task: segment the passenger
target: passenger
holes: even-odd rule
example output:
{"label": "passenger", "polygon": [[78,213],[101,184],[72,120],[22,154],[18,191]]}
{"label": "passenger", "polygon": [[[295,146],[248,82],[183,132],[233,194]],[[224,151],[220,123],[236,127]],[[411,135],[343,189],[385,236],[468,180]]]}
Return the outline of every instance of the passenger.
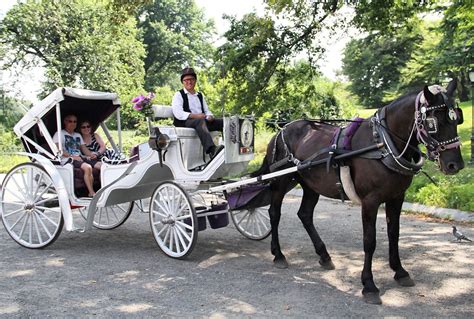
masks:
{"label": "passenger", "polygon": [[[80,168],[84,173],[84,180],[90,197],[94,196],[95,192],[93,188],[93,175],[92,173],[93,167],[100,168],[100,163],[95,159],[96,157],[86,146],[80,133],[75,132],[77,125],[77,117],[71,114],[64,117],[64,127],[61,131],[61,142],[63,154],[62,153],[63,158],[70,158],[74,161],[72,163],[75,168]],[[59,148],[59,135],[57,131],[53,136],[53,140]]]}
{"label": "passenger", "polygon": [[194,91],[197,80],[197,76],[192,68],[188,67],[182,70],[181,81],[184,87],[174,95],[172,102],[172,107],[174,118],[174,125],[178,127],[187,127],[195,129],[206,153],[213,159],[224,147],[223,145],[216,146],[211,136],[210,131],[223,131],[223,119],[215,118],[210,111],[202,93]]}
{"label": "passenger", "polygon": [[92,152],[93,156],[92,158],[99,160],[105,157],[112,161],[119,161],[123,159],[120,153],[115,152],[113,149],[107,149],[105,144],[103,140],[98,133],[92,131],[91,123],[87,120],[83,120],[80,124],[79,127],[81,135],[87,148]]}

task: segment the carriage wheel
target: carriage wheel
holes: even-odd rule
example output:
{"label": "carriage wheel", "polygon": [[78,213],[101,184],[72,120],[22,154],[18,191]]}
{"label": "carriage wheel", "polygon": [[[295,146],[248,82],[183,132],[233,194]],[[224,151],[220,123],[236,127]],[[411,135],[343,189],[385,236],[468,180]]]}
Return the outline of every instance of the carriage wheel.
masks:
{"label": "carriage wheel", "polygon": [[196,213],[189,196],[183,188],[175,183],[171,182],[162,182],[155,190],[151,198],[150,205],[150,222],[152,231],[155,239],[162,251],[170,257],[181,259],[190,254],[194,247],[197,240],[198,230]]}
{"label": "carriage wheel", "polygon": [[6,176],[3,183],[1,191],[1,211],[2,221],[9,235],[19,244],[28,248],[43,248],[54,242],[59,236],[63,227],[64,222],[59,201],[57,190],[51,178],[45,170],[40,165],[33,163],[23,163],[14,167]]}
{"label": "carriage wheel", "polygon": [[271,231],[270,219],[268,213],[268,206],[264,207],[259,207],[250,209],[236,210],[231,211],[230,214],[233,222],[238,231],[243,235],[248,238],[254,240],[262,240],[266,238],[270,235]]}
{"label": "carriage wheel", "polygon": [[[105,230],[109,230],[114,229],[120,226],[127,220],[131,213],[134,207],[134,202],[129,202],[120,204],[97,208],[96,212],[94,217],[93,226],[99,229]],[[88,211],[87,208],[79,208],[80,212],[83,218],[87,219],[87,215]]]}

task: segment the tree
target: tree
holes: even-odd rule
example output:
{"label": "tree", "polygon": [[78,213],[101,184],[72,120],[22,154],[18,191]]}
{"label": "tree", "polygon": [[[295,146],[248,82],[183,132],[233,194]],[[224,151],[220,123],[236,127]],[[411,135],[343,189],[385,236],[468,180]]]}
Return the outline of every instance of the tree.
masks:
{"label": "tree", "polygon": [[[339,7],[338,1],[320,1],[301,0],[297,1],[267,1],[268,7],[265,15],[261,18],[254,13],[245,15],[240,21],[230,15],[226,17],[231,25],[230,30],[224,34],[228,41],[219,48],[216,59],[222,64],[225,71],[225,75],[230,81],[232,87],[225,90],[234,90],[233,94],[237,97],[234,108],[243,108],[257,105],[259,114],[272,108],[276,102],[274,98],[277,93],[284,85],[286,68],[299,54],[304,53],[312,67],[323,51],[319,43],[315,40],[319,31],[324,27],[325,20],[335,12]],[[269,87],[277,82],[280,86],[271,90],[273,94],[269,94]]]}
{"label": "tree", "polygon": [[469,88],[468,70],[474,62],[474,41],[473,37],[474,31],[474,9],[471,1],[454,1],[452,4],[446,7],[441,6],[440,8],[444,13],[440,28],[443,35],[435,50],[437,53],[434,64],[443,66],[445,71],[448,71],[451,75],[460,79],[460,83],[458,90],[461,101],[467,101]]}
{"label": "tree", "polygon": [[404,67],[411,56],[417,42],[421,40],[421,36],[417,32],[411,33],[402,33],[390,36],[383,34],[373,33],[362,39],[355,39],[350,41],[347,45],[344,51],[343,66],[343,73],[348,76],[351,82],[349,87],[352,92],[357,95],[363,105],[368,108],[382,107],[385,102],[385,95],[388,91],[397,89],[400,78],[400,70]]}
{"label": "tree", "polygon": [[143,40],[146,47],[146,56],[144,62],[145,74],[145,89],[151,90],[158,86],[162,86],[170,84],[179,85],[178,74],[184,66],[203,67],[210,64],[213,48],[210,40],[215,32],[212,21],[205,19],[204,14],[195,4],[193,0],[156,0],[151,4],[143,7],[139,10],[138,17],[139,21],[138,25],[143,35]]}
{"label": "tree", "polygon": [[5,66],[9,66],[20,63],[27,67],[33,65],[39,65],[45,68],[46,80],[43,86],[46,93],[59,86],[73,86],[96,90],[115,91],[124,96],[129,96],[140,88],[143,82],[143,64],[144,48],[138,37],[134,19],[128,19],[120,25],[116,25],[111,19],[113,15],[106,3],[99,4],[94,1],[85,0],[55,1],[34,1],[30,0],[16,5],[7,13],[0,26],[0,41],[3,48],[7,53],[4,58]]}

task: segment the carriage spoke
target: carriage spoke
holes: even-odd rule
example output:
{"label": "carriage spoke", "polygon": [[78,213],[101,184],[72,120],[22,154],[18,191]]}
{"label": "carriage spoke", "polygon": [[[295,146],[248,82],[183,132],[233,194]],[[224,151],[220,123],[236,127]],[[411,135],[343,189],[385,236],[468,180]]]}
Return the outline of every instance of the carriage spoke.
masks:
{"label": "carriage spoke", "polygon": [[[37,216],[38,221],[39,221],[42,226],[44,230],[48,235],[49,239],[52,236],[49,230],[46,225],[45,225],[43,221],[40,217],[41,216]],[[36,214],[35,215],[36,217]]]}
{"label": "carriage spoke", "polygon": [[162,216],[166,217],[168,212],[170,211],[168,210],[164,207],[161,204],[161,203],[156,200],[155,199],[153,203],[157,206],[163,211],[165,215]]}
{"label": "carriage spoke", "polygon": [[[37,213],[52,224],[52,225],[56,227],[59,225],[56,223],[41,211],[37,209],[34,211]],[[57,211],[53,211],[52,209],[52,211],[57,213]]]}
{"label": "carriage spoke", "polygon": [[44,242],[43,241],[39,228],[36,214],[33,214],[32,217],[32,219],[34,223],[34,227],[35,227],[39,242],[40,243]]}
{"label": "carriage spoke", "polygon": [[[184,223],[179,223],[181,224],[176,224],[176,228],[179,230],[178,234],[181,238],[181,235],[185,237],[188,242],[192,240],[191,239],[184,229],[183,228],[183,227],[188,228],[188,227],[192,229],[193,228]],[[183,245],[184,247],[184,244]]]}
{"label": "carriage spoke", "polygon": [[176,249],[178,253],[181,253],[181,249],[180,242],[178,238],[178,232],[176,228],[177,227],[173,227],[174,240]]}
{"label": "carriage spoke", "polygon": [[173,227],[170,227],[170,240],[169,247],[172,251],[173,249],[174,239],[174,235],[175,235]]}
{"label": "carriage spoke", "polygon": [[53,196],[55,197],[47,198],[43,199],[37,202],[36,201],[36,205],[42,204],[52,201],[57,200],[60,198],[57,196]]}
{"label": "carriage spoke", "polygon": [[24,202],[14,202],[3,200],[1,201],[0,202],[0,203],[4,204],[13,205],[24,206]]}
{"label": "carriage spoke", "polygon": [[24,213],[10,226],[9,230],[11,231],[23,218],[24,217],[26,216],[27,219],[27,212],[24,211]]}
{"label": "carriage spoke", "polygon": [[[6,188],[5,191],[9,192],[10,194],[16,198],[21,202],[25,202],[26,198],[26,196],[23,196],[23,198],[20,198],[17,194],[10,190],[11,189]],[[20,194],[25,195],[22,191]],[[21,190],[20,188],[19,190]]]}
{"label": "carriage spoke", "polygon": [[165,210],[168,214],[171,213],[171,209],[169,205],[169,201],[170,199],[168,190],[167,188],[161,191],[160,192],[161,197],[164,207],[165,205],[166,210]]}
{"label": "carriage spoke", "polygon": [[20,212],[24,211],[23,207],[19,209],[4,215],[5,218],[10,216],[14,214],[16,214]]}
{"label": "carriage spoke", "polygon": [[192,231],[193,229],[193,227],[192,226],[177,220],[176,219],[176,224],[177,224],[188,229]]}
{"label": "carriage spoke", "polygon": [[53,183],[51,182],[48,186],[47,184],[47,188],[46,186],[45,188],[38,196],[37,194],[34,200],[35,202],[40,198],[50,189],[51,189],[51,187]]}
{"label": "carriage spoke", "polygon": [[[165,238],[167,237],[169,230],[169,225],[166,224],[162,226],[164,227],[156,234],[159,236],[160,236],[162,232],[166,230],[168,232],[165,234]],[[159,221],[155,224],[161,223],[161,221]]]}
{"label": "carriage spoke", "polygon": [[32,239],[33,229],[32,231],[33,221],[33,217],[30,213],[29,215],[28,232],[28,237],[29,241],[28,241],[30,244],[33,243]]}
{"label": "carriage spoke", "polygon": [[[238,214],[243,213],[244,213],[244,216],[242,218],[238,219],[238,223],[236,224],[240,225],[243,221],[247,219],[250,214],[250,212],[246,210],[242,211]],[[236,217],[237,219],[237,216]]]}

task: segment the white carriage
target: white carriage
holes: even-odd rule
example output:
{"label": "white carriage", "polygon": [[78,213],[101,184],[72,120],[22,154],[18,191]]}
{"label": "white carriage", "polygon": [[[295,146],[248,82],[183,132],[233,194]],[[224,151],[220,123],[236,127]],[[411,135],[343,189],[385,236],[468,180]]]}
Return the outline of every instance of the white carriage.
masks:
{"label": "white carriage", "polygon": [[[224,150],[211,160],[204,152],[194,129],[159,126],[150,128],[150,139],[136,148],[137,152],[120,163],[103,161],[96,195],[92,198],[83,197],[74,181],[76,173],[72,164],[62,160],[62,150],[53,143],[52,135],[62,127],[62,116],[71,113],[90,121],[94,130],[101,127],[110,145],[117,151],[121,151],[119,100],[117,94],[69,88],[58,88],[47,97],[32,107],[14,127],[14,131],[21,140],[26,150],[20,154],[29,157],[30,161],[17,165],[8,172],[2,184],[0,213],[6,230],[17,243],[28,248],[42,248],[54,242],[64,227],[68,231],[86,231],[93,226],[100,229],[114,229],[125,222],[135,206],[148,213],[154,238],[164,253],[175,258],[184,258],[191,252],[196,242],[199,231],[205,229],[208,223],[213,228],[227,226],[230,216],[236,228],[245,236],[251,239],[259,240],[267,237],[271,231],[267,212],[259,207],[233,205],[234,210],[229,209],[226,190],[210,191],[210,188],[228,183],[226,177],[241,173],[253,157],[253,122],[248,118],[230,117],[224,119],[224,136],[216,136],[216,142],[225,144]],[[118,133],[118,146],[104,123],[115,112],[117,116]],[[171,108],[163,106],[154,107],[156,118],[172,117]],[[79,226],[72,209],[79,209],[86,221]]]}

